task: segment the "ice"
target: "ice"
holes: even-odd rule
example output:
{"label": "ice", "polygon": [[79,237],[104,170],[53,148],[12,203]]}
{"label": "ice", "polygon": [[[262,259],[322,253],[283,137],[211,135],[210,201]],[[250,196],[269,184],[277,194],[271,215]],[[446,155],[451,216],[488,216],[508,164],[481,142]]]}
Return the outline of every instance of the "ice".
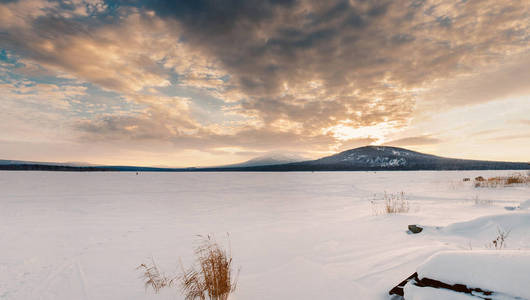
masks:
{"label": "ice", "polygon": [[[518,207],[530,195],[528,186],[493,188],[476,188],[469,182],[461,182],[466,177],[507,175],[510,171],[422,171],[416,172],[313,172],[258,173],[142,173],[96,172],[92,173],[48,172],[0,172],[0,299],[19,300],[33,299],[54,300],[89,299],[184,299],[177,289],[164,290],[159,296],[144,288],[137,266],[154,258],[162,269],[169,274],[179,271],[179,258],[185,266],[191,264],[198,234],[214,234],[217,240],[226,244],[225,236],[229,231],[234,264],[241,267],[238,289],[231,299],[272,299],[276,300],[311,299],[389,299],[388,290],[411,274],[430,256],[444,250],[480,250],[496,236],[498,224],[512,230],[507,241],[508,249],[530,249],[530,237],[526,223],[520,221],[525,210],[505,211],[504,206]],[[381,204],[383,194],[403,192],[410,205],[410,213],[393,215],[374,215],[371,201]],[[416,235],[406,234],[408,224],[419,224],[427,227],[422,233]],[[488,205],[476,205],[474,198],[487,200]],[[491,223],[475,220],[491,215]],[[472,229],[458,228],[467,221]],[[514,217],[505,219],[500,214]]]}

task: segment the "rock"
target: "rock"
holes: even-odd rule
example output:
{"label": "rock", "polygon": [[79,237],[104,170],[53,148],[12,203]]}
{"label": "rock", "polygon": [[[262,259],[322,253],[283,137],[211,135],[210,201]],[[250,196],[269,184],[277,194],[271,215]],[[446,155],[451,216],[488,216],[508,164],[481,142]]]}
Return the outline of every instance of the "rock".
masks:
{"label": "rock", "polygon": [[408,229],[413,233],[415,234],[420,233],[423,229],[423,228],[416,225],[408,225]]}
{"label": "rock", "polygon": [[393,295],[404,296],[404,286],[410,281],[415,280],[418,278],[418,274],[416,272],[404,280],[396,286],[389,291],[389,295]]}
{"label": "rock", "polygon": [[[436,280],[425,277],[420,279],[418,276],[418,273],[414,273],[406,279],[391,290],[389,291],[389,295],[398,295],[404,297],[406,296],[404,292],[405,285],[412,284],[420,288],[425,288],[444,289],[453,291],[459,293],[475,296],[479,299],[492,299],[493,292],[488,290],[484,290],[480,288],[470,288],[463,284],[449,284]],[[510,296],[505,299],[512,299]]]}

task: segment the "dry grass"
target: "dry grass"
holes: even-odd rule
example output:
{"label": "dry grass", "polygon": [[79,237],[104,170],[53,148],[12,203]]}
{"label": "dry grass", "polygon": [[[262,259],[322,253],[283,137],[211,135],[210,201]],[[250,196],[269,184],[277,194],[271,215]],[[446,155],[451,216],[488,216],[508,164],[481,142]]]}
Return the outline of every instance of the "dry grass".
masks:
{"label": "dry grass", "polygon": [[[383,198],[378,200],[375,194],[373,198],[375,199],[371,200],[372,214],[374,215],[387,214],[408,213],[410,209],[409,203],[405,196],[405,192],[395,193],[390,193],[384,192]],[[382,206],[378,203],[383,202]]]}
{"label": "dry grass", "polygon": [[530,182],[530,178],[521,176],[509,176],[511,177],[506,178],[506,184],[521,184]]}
{"label": "dry grass", "polygon": [[405,213],[409,212],[410,209],[409,202],[406,200],[404,192],[393,194],[387,194],[386,191],[384,195],[385,203],[385,210],[387,214],[401,213]]}
{"label": "dry grass", "polygon": [[500,228],[497,228],[498,233],[496,238],[493,241],[486,245],[486,248],[489,248],[499,250],[506,248],[506,240],[509,236],[511,230],[506,231]]}
{"label": "dry grass", "polygon": [[157,293],[162,289],[166,287],[171,287],[178,283],[186,300],[193,300],[197,299],[202,300],[208,299],[213,300],[227,300],[232,292],[236,290],[238,273],[234,276],[232,268],[232,258],[230,248],[228,252],[221,247],[209,236],[205,237],[201,237],[201,244],[196,248],[195,252],[197,259],[197,266],[193,266],[188,269],[182,268],[182,274],[172,277],[162,274],[153,259],[151,264],[142,264],[137,268],[143,270],[142,278],[144,279],[146,288],[151,287]]}
{"label": "dry grass", "polygon": [[237,274],[234,276],[232,269],[232,259],[230,251],[223,250],[209,235],[203,239],[203,243],[196,249],[198,267],[193,266],[186,270],[183,270],[183,274],[181,282],[181,288],[184,294],[186,300],[190,300],[199,299],[204,300],[206,295],[212,300],[227,300],[230,294],[236,289],[237,283]]}
{"label": "dry grass", "polygon": [[171,278],[161,273],[153,258],[150,264],[142,264],[136,268],[142,270],[143,270],[142,278],[145,280],[145,285],[146,289],[150,287],[157,293],[162,289],[166,287],[171,286],[178,278]]}
{"label": "dry grass", "polygon": [[530,176],[518,173],[507,176],[501,176],[491,177],[487,179],[480,176],[475,179],[474,183],[476,187],[498,187],[526,184],[530,184]]}

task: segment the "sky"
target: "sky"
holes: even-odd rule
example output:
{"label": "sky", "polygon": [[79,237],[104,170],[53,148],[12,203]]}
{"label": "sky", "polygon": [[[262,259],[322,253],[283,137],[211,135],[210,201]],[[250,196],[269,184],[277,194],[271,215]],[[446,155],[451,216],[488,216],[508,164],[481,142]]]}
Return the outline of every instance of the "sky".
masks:
{"label": "sky", "polygon": [[161,166],[207,166],[229,164],[272,153],[287,153],[313,159],[364,145],[391,145],[442,156],[473,159],[519,161],[530,161],[530,2],[526,0],[502,1],[388,0],[315,1],[311,0],[130,0],[114,1],[92,0],[0,0],[0,159]]}

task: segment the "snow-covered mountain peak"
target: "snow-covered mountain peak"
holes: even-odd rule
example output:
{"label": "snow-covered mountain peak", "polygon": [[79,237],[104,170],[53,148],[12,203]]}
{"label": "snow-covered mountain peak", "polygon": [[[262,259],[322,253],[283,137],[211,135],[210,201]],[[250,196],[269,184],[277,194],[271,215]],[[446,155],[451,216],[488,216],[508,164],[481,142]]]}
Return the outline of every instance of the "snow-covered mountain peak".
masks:
{"label": "snow-covered mountain peak", "polygon": [[425,154],[401,148],[385,146],[367,146],[340,152],[340,153],[317,160],[317,164],[340,164],[360,166],[371,168],[377,167],[388,168],[393,168],[406,166],[411,160],[428,159],[435,157],[435,156]]}

